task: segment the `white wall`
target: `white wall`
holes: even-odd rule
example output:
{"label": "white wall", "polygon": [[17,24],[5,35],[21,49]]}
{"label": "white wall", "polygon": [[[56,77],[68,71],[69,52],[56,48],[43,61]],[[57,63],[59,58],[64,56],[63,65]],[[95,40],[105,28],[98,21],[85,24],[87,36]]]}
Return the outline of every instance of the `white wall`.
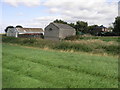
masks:
{"label": "white wall", "polygon": [[14,37],[18,37],[18,34],[15,28],[8,28],[7,35],[8,36]]}

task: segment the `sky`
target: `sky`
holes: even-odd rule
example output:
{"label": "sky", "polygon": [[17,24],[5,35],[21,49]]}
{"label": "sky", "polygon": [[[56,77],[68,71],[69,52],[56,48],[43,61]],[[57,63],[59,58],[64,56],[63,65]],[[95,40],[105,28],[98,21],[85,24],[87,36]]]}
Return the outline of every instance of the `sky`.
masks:
{"label": "sky", "polygon": [[16,25],[20,25],[24,27],[38,28],[42,28],[44,29],[48,24],[56,19],[61,19],[70,23],[74,23],[79,20],[80,21],[84,21],[88,22],[89,25],[93,25],[94,24],[107,26],[111,25],[114,21],[115,17],[118,16],[118,0],[0,0],[0,33],[4,33],[4,30],[6,27],[11,25],[15,27]]}

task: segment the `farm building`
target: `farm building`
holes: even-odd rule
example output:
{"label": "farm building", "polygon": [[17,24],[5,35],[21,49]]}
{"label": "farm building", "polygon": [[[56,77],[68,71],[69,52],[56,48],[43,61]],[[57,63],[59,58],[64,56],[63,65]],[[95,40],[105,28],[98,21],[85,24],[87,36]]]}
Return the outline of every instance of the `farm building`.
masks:
{"label": "farm building", "polygon": [[12,28],[8,28],[7,33],[6,31],[7,35],[7,36],[18,37],[41,37],[42,34],[43,36],[44,32],[42,28],[22,28],[18,27],[14,27]]}
{"label": "farm building", "polygon": [[54,40],[60,40],[66,38],[66,37],[76,35],[76,33],[75,29],[70,26],[66,24],[54,23],[50,23],[45,29],[44,37],[45,39]]}

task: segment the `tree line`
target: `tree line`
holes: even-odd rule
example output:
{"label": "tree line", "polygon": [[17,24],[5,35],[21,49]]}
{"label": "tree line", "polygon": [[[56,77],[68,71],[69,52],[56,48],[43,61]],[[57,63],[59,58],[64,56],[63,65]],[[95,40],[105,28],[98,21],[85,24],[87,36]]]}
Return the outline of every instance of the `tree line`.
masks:
{"label": "tree line", "polygon": [[[77,21],[74,23],[69,23],[65,21],[56,19],[57,20],[52,21],[55,23],[59,23],[66,24],[74,28],[75,28],[76,32],[76,34],[80,34],[81,33],[88,34],[86,33],[91,34],[91,31],[95,29],[95,28],[99,26],[96,24],[97,25],[92,25],[88,26],[88,23],[84,21]],[[117,34],[115,35],[120,35],[120,17],[116,17],[114,23],[113,22],[113,26],[114,27],[110,26],[107,28],[112,30],[112,32],[111,33],[115,34],[113,35]],[[101,26],[103,26],[102,24]],[[112,35],[113,34],[111,34],[111,35]]]}

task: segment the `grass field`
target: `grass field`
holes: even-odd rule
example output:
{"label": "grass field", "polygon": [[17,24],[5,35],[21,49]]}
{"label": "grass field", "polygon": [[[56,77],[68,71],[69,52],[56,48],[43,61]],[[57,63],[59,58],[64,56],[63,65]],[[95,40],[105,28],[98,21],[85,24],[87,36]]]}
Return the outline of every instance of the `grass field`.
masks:
{"label": "grass field", "polygon": [[106,56],[96,55],[92,54],[90,55],[86,53],[78,53],[62,52],[51,50],[44,50],[40,49],[28,48],[18,45],[3,44],[3,54],[2,52],[3,58],[3,88],[117,88],[118,86],[118,58],[114,56]]}

